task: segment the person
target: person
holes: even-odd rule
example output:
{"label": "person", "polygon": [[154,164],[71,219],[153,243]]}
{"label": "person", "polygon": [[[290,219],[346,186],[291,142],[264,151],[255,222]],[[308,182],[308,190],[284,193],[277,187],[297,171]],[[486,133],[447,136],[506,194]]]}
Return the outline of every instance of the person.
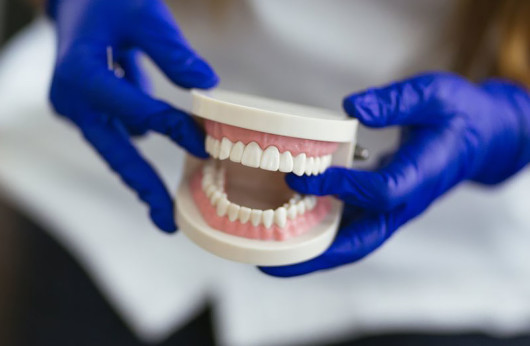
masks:
{"label": "person", "polygon": [[[530,152],[528,75],[518,73],[528,68],[523,58],[523,65],[519,70],[512,64],[505,75],[513,80],[492,79],[475,84],[458,75],[440,72],[418,74],[388,85],[349,95],[343,101],[344,110],[369,127],[405,126],[398,151],[374,172],[334,167],[317,177],[287,177],[288,184],[297,191],[319,195],[334,194],[347,204],[340,232],[330,249],[316,259],[292,266],[260,269],[268,274],[278,276],[295,276],[355,262],[376,250],[399,228],[425,211],[432,203],[464,181],[473,181],[484,184],[499,184],[514,175],[527,164]],[[149,95],[147,82],[138,62],[139,51],[146,53],[173,83],[184,88],[209,88],[216,85],[218,78],[212,68],[190,46],[161,1],[88,1],[59,0],[47,2],[48,12],[55,21],[58,38],[57,56],[50,92],[50,99],[56,111],[77,126],[86,140],[121,178],[148,205],[153,223],[163,231],[172,232],[176,229],[171,198],[162,180],[132,144],[131,137],[151,131],[163,134],[198,157],[205,157],[202,132],[186,113]],[[307,66],[314,67],[340,43],[344,47],[344,39],[328,43],[330,29],[322,26],[323,34],[304,38],[319,44],[317,51],[301,49]],[[351,63],[335,56],[339,64],[333,76],[306,77],[312,82],[334,82],[341,87],[327,86],[327,93],[350,85],[351,74],[343,73]],[[369,64],[377,64],[376,58],[357,42],[348,53],[366,57]],[[298,92],[311,100],[323,89],[303,85],[297,80]],[[125,72],[122,79],[109,69],[107,58],[110,47],[115,61]],[[305,27],[291,18],[287,20],[277,11],[275,15],[283,19],[283,25],[293,31]],[[232,43],[223,40],[223,52],[211,55],[219,58],[211,61],[229,61],[233,56],[224,56]],[[528,3],[507,1],[524,9],[514,13],[518,23],[528,11]],[[303,34],[285,37],[283,42],[272,42],[269,46],[293,44],[292,37],[303,38]],[[314,2],[303,6],[306,11],[331,7]],[[231,27],[225,27],[226,32],[245,40],[244,34]],[[273,11],[274,5],[252,4],[263,12]],[[244,67],[227,64],[226,72],[241,72]],[[266,76],[255,73],[244,74],[248,79],[258,76],[261,83]],[[248,51],[241,61],[251,61],[257,56]],[[366,44],[385,35],[374,35],[361,42]],[[199,11],[191,4],[175,6],[188,7],[188,12]],[[374,80],[383,82],[391,73],[383,74]],[[247,70],[264,63],[258,59],[256,65],[248,64]],[[267,22],[271,31],[278,22]],[[270,85],[280,84],[271,76]]]}

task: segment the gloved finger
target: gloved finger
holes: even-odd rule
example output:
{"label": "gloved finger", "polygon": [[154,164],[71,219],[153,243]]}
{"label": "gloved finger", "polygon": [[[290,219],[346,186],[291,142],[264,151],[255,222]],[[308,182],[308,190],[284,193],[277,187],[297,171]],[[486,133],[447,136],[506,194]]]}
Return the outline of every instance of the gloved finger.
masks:
{"label": "gloved finger", "polygon": [[173,211],[173,202],[163,183],[155,171],[131,143],[127,133],[117,119],[100,114],[86,114],[81,118],[85,120],[78,124],[85,138],[96,150],[129,187],[136,191],[140,199],[149,206],[151,218],[158,228],[169,233],[175,232],[176,228]]}
{"label": "gloved finger", "polygon": [[260,267],[259,269],[266,274],[278,277],[290,277],[302,275],[321,270],[328,269],[354,262],[361,259],[375,250],[385,242],[399,225],[395,224],[396,218],[400,218],[401,210],[397,210],[390,213],[382,214],[366,214],[340,230],[337,236],[330,247],[321,255],[308,261],[292,265],[271,267]]}
{"label": "gloved finger", "polygon": [[[293,174],[286,175],[286,181],[291,188],[303,194],[324,195],[334,195],[348,203],[364,208],[376,211],[388,211],[408,200],[412,194],[429,184],[440,184],[436,191],[448,186],[459,176],[458,166],[448,164],[455,154],[457,145],[454,139],[459,137],[450,134],[450,130],[437,130],[426,129],[416,132],[407,142],[403,144],[387,166],[375,172],[367,171],[361,171],[338,167],[330,167],[322,174],[309,177],[305,176],[299,177]],[[441,177],[438,172],[445,172]]]}
{"label": "gloved finger", "polygon": [[343,100],[343,107],[348,114],[359,119],[365,125],[371,127],[384,127],[394,125],[425,125],[439,123],[454,115],[459,105],[455,104],[454,97],[466,82],[456,75],[435,73],[422,75],[391,84],[385,87],[369,89],[363,92],[350,95]]}
{"label": "gloved finger", "polygon": [[153,60],[174,83],[185,88],[209,88],[215,86],[218,82],[218,77],[206,61],[199,56],[190,46],[175,23],[164,3],[160,0],[152,3],[144,9],[139,17],[134,29],[131,34],[133,43],[140,48],[153,59]]}
{"label": "gloved finger", "polygon": [[143,70],[141,66],[141,56],[138,51],[132,50],[133,51],[128,51],[122,56],[118,56],[117,61],[118,65],[123,69],[123,78],[141,90],[146,94],[150,95],[152,92],[152,85],[149,78]]}
{"label": "gloved finger", "polygon": [[204,148],[204,134],[190,116],[183,112],[173,108],[165,102],[154,99],[126,81],[115,76],[113,71],[108,71],[106,57],[106,48],[102,45],[97,46],[93,44],[84,46],[80,43],[77,47],[72,48],[68,56],[60,63],[55,72],[50,95],[52,102],[59,113],[68,114],[68,99],[62,96],[68,93],[63,90],[75,88],[93,108],[102,113],[116,116],[128,127],[140,129],[150,129],[169,136],[175,142],[196,156],[205,158],[209,157]]}

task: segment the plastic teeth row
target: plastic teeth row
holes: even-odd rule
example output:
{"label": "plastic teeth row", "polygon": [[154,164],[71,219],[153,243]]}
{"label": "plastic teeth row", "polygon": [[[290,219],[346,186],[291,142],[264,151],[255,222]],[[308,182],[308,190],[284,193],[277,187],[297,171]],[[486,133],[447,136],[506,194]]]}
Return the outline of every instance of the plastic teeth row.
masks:
{"label": "plastic teeth row", "polygon": [[247,166],[272,171],[278,171],[288,173],[292,172],[297,175],[316,175],[325,171],[331,164],[332,157],[331,154],[318,157],[309,157],[304,153],[294,156],[288,151],[281,153],[277,147],[273,146],[269,146],[264,150],[255,142],[251,142],[246,145],[239,141],[235,143],[231,142],[228,138],[224,137],[220,141],[208,135],[206,137],[206,150],[213,158],[223,160],[228,159],[231,161]]}
{"label": "plastic teeth row", "polygon": [[203,169],[202,188],[209,200],[212,206],[216,207],[216,212],[219,217],[227,216],[232,223],[237,220],[243,224],[249,222],[254,226],[264,225],[267,229],[275,225],[281,228],[285,227],[288,220],[293,220],[311,210],[315,208],[318,199],[314,196],[307,196],[303,197],[297,194],[287,203],[276,209],[261,210],[248,208],[229,201],[225,192],[224,185],[224,176],[225,172],[222,168],[216,169],[213,164],[206,164]]}

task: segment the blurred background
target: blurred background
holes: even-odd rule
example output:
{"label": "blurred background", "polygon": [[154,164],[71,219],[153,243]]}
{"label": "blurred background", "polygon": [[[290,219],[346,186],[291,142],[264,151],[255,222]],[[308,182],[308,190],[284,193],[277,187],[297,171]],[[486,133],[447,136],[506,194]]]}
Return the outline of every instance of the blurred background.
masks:
{"label": "blurred background", "polygon": [[[529,236],[530,175],[524,174],[494,191],[466,185],[448,195],[420,219],[408,225],[386,246],[359,264],[287,281],[264,276],[254,267],[222,260],[201,250],[181,235],[168,237],[157,232],[149,221],[145,207],[124,187],[70,125],[52,112],[46,99],[54,61],[55,40],[53,26],[29,0],[0,0],[0,345],[26,346],[39,345],[303,345],[502,345],[509,338],[513,345],[530,345],[530,267]],[[189,1],[171,1],[176,20],[196,49],[213,62],[225,88],[339,110],[341,97],[349,93],[428,69],[449,69],[447,47],[439,42],[455,1],[421,0],[333,1],[342,6],[322,6],[323,1],[237,1]],[[137,141],[143,153],[154,163],[172,192],[177,188],[184,152],[163,137],[151,135]],[[190,98],[175,87],[146,59],[142,62],[152,79],[156,96],[185,109]],[[360,141],[373,152],[373,161],[395,146],[399,135],[396,129],[373,131],[362,128]],[[488,1],[476,8],[479,29],[483,13],[495,13],[497,1]],[[306,30],[321,20],[322,35],[306,36]],[[341,25],[363,35],[343,35]],[[474,66],[471,57],[461,64]]]}

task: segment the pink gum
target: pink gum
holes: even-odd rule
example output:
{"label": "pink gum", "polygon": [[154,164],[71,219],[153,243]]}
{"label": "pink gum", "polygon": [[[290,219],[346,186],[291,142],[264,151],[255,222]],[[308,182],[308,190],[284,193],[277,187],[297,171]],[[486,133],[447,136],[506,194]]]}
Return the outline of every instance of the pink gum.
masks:
{"label": "pink gum", "polygon": [[229,234],[241,237],[253,239],[283,241],[302,234],[306,232],[321,221],[328,213],[331,208],[329,197],[321,197],[317,199],[317,204],[314,209],[292,220],[288,220],[285,227],[279,228],[276,224],[269,228],[262,225],[254,226],[249,221],[243,225],[239,220],[230,221],[227,216],[219,217],[216,212],[216,208],[212,206],[201,186],[202,174],[202,167],[194,174],[191,180],[191,190],[195,203],[206,222],[213,228]]}
{"label": "pink gum", "polygon": [[209,120],[205,120],[205,127],[207,134],[216,139],[221,141],[224,136],[234,143],[240,141],[245,145],[251,142],[256,142],[263,150],[270,146],[274,146],[278,148],[281,153],[288,151],[295,156],[304,152],[309,157],[316,157],[331,154],[338,148],[338,143],[334,142],[328,142],[305,139],[284,136],[245,129]]}

